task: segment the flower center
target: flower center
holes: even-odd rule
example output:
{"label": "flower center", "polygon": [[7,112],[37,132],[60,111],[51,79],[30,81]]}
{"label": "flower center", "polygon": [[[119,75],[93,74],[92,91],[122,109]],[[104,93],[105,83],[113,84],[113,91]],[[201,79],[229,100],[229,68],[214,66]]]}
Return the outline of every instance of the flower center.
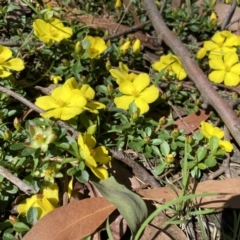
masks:
{"label": "flower center", "polygon": [[223,46],[223,42],[218,42],[217,45],[221,48]]}
{"label": "flower center", "polygon": [[231,67],[225,64],[225,71],[228,72],[231,70]]}
{"label": "flower center", "polygon": [[64,107],[66,104],[66,102],[62,101],[64,100],[59,99],[56,101],[57,103],[60,107]]}
{"label": "flower center", "polygon": [[138,95],[138,91],[136,90],[132,90],[132,96],[136,97]]}
{"label": "flower center", "polygon": [[55,28],[51,27],[50,26],[49,31],[51,36],[53,37],[57,37],[57,32]]}
{"label": "flower center", "polygon": [[89,149],[90,151],[91,156],[94,158],[96,154],[95,150],[93,149]]}

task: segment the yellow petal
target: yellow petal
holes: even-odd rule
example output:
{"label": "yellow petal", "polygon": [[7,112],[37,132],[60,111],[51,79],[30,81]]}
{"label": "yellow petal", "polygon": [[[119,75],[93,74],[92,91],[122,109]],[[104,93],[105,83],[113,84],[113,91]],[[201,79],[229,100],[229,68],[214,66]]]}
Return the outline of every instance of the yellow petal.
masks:
{"label": "yellow petal", "polygon": [[128,95],[132,95],[135,94],[136,90],[134,85],[133,83],[129,81],[126,81],[122,83],[119,85],[119,91],[123,93],[124,94]]}
{"label": "yellow petal", "polygon": [[235,74],[231,72],[227,72],[224,79],[224,84],[227,86],[237,86],[239,84],[240,80],[240,76]]}
{"label": "yellow petal", "polygon": [[151,103],[153,102],[158,98],[159,94],[159,90],[158,88],[154,86],[149,86],[151,87],[148,87],[142,92],[138,95],[138,98],[140,98],[146,102],[147,103]]}
{"label": "yellow petal", "polygon": [[217,71],[212,71],[208,76],[210,81],[214,82],[215,83],[222,83],[224,80],[226,73],[224,70],[218,70],[220,71],[215,70]]}
{"label": "yellow petal", "polygon": [[135,89],[138,93],[142,92],[148,85],[149,87],[150,82],[150,78],[148,74],[144,73],[139,74],[133,81],[133,84]]}
{"label": "yellow petal", "polygon": [[50,96],[44,96],[37,98],[35,104],[37,106],[44,110],[48,110],[53,109],[58,107],[57,103],[56,103],[55,99]]}
{"label": "yellow petal", "polygon": [[24,69],[24,63],[22,59],[18,58],[14,58],[12,59],[7,61],[2,64],[2,66],[3,66],[9,69],[17,71],[20,71]]}
{"label": "yellow petal", "polygon": [[130,104],[135,101],[133,100],[136,99],[132,96],[127,96],[123,95],[125,96],[116,97],[114,100],[114,102],[117,107],[118,108],[126,110],[128,109]]}
{"label": "yellow petal", "polygon": [[12,55],[12,51],[7,47],[0,45],[0,65],[10,58]]}
{"label": "yellow petal", "polygon": [[33,195],[29,198],[27,198],[22,201],[21,202],[18,206],[17,209],[18,213],[22,215],[25,215],[27,212],[29,208],[30,208],[34,205],[37,200],[37,195]]}
{"label": "yellow petal", "polygon": [[85,144],[87,145],[89,149],[93,149],[94,148],[96,144],[96,140],[92,135],[85,133],[83,136],[83,140],[84,144]]}
{"label": "yellow petal", "polygon": [[228,141],[221,141],[223,140],[219,141],[219,146],[225,150],[227,152],[232,152],[233,150],[233,145]]}
{"label": "yellow petal", "polygon": [[108,174],[107,170],[103,167],[96,167],[98,168],[90,166],[89,167],[96,177],[97,176],[99,179],[103,180],[108,178]]}
{"label": "yellow petal", "polygon": [[83,94],[86,99],[90,100],[94,99],[95,95],[95,91],[87,84],[83,84],[80,88],[80,90]]}
{"label": "yellow petal", "polygon": [[106,147],[102,146],[97,147],[95,150],[94,148],[95,156],[95,160],[99,163],[103,164],[107,164],[110,160],[111,162],[111,158],[112,157],[108,156],[108,149],[107,151]]}
{"label": "yellow petal", "polygon": [[143,114],[149,111],[149,107],[148,103],[143,100],[142,99],[137,97],[134,101],[134,102],[139,109],[140,110],[140,114]]}

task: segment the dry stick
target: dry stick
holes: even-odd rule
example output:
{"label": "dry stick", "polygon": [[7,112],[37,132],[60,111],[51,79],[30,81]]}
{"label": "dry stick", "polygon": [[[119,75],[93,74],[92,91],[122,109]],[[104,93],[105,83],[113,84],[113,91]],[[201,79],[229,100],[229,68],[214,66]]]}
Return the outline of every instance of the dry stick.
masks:
{"label": "dry stick", "polygon": [[234,112],[228,104],[217,92],[213,87],[205,75],[194,60],[189,52],[182,43],[177,37],[174,33],[169,30],[161,16],[160,16],[157,8],[153,0],[143,0],[143,3],[149,17],[158,36],[170,47],[180,60],[190,79],[193,81],[203,97],[205,102],[213,107],[221,117],[223,121],[240,147],[240,121]]}
{"label": "dry stick", "polygon": [[[149,184],[153,187],[160,187],[159,181],[158,183],[144,168],[135,162],[125,154],[121,152],[110,149],[108,150],[111,152],[113,157],[123,162],[133,169],[134,174],[135,173],[139,173],[138,176],[140,179]],[[19,94],[13,91],[0,86],[0,91],[5,93],[13,97],[21,102],[30,108],[39,113],[44,112],[43,110],[32,103]],[[74,138],[77,138],[78,134],[79,134],[78,131],[73,128],[64,122],[59,120],[55,122],[60,126],[68,130],[72,133]],[[20,178],[19,181],[21,181]]]}
{"label": "dry stick", "polygon": [[225,29],[227,24],[229,23],[236,8],[237,2],[236,4],[236,0],[232,0],[232,4],[231,7],[228,12],[221,26],[221,30],[224,30]]}
{"label": "dry stick", "polygon": [[15,176],[10,172],[6,169],[4,167],[0,166],[0,174],[6,178],[8,180],[18,187],[19,189],[29,195],[31,194],[35,194],[37,193],[36,190],[32,187],[28,185],[21,180]]}

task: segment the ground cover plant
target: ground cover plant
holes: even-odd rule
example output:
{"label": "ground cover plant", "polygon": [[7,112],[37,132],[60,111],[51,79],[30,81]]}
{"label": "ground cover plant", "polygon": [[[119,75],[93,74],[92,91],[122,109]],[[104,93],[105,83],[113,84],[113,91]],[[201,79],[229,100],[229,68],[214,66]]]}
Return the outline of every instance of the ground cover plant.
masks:
{"label": "ground cover plant", "polygon": [[239,231],[239,177],[239,147],[240,143],[239,98],[240,69],[239,54],[240,40],[237,14],[240,10],[238,1],[217,1],[213,0],[195,1],[141,1],[129,0],[95,1],[13,1],[7,0],[1,2],[0,13],[0,143],[0,237],[5,240],[28,239],[136,239],[180,239],[236,239]]}

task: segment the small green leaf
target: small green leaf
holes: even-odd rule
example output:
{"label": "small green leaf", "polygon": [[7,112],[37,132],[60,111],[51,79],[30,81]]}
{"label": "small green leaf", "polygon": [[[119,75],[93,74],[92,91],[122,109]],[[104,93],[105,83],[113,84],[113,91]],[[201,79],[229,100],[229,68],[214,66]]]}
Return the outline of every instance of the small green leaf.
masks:
{"label": "small green leaf", "polygon": [[212,153],[215,153],[218,148],[219,144],[219,139],[217,137],[213,136],[209,139],[209,146]]}
{"label": "small green leaf", "polygon": [[207,165],[206,166],[210,168],[216,166],[217,164],[216,158],[214,156],[210,156],[203,162]]}
{"label": "small green leaf", "polygon": [[207,151],[206,147],[200,147],[197,149],[196,156],[198,161],[200,162],[201,161],[206,157]]}
{"label": "small green leaf", "polygon": [[172,141],[170,145],[172,150],[175,151],[177,148],[178,147],[176,142],[174,141]]}
{"label": "small green leaf", "polygon": [[162,140],[160,139],[152,139],[151,141],[152,145],[160,145],[162,142]]}
{"label": "small green leaf", "polygon": [[13,236],[15,235],[10,234],[12,233],[4,232],[3,236],[3,240],[18,240]]}
{"label": "small green leaf", "polygon": [[75,176],[77,180],[81,183],[86,183],[89,179],[89,173],[85,170],[81,170],[83,171],[79,171],[75,173]]}
{"label": "small green leaf", "polygon": [[151,146],[154,154],[161,157],[161,152],[160,154],[159,148],[153,145]]}
{"label": "small green leaf", "polygon": [[25,224],[21,222],[17,222],[13,225],[13,229],[18,232],[25,232],[29,230],[30,228]]}
{"label": "small green leaf", "polygon": [[11,150],[19,150],[25,148],[25,144],[23,143],[14,143],[16,144],[12,144],[10,147]]}
{"label": "small green leaf", "polygon": [[21,154],[23,156],[29,156],[33,154],[33,153],[37,151],[38,150],[34,148],[30,148],[26,147],[28,148],[24,148]]}
{"label": "small green leaf", "polygon": [[162,164],[161,162],[158,166],[153,169],[153,173],[156,177],[157,176],[163,173],[165,169],[165,165],[166,167],[165,163],[162,162]]}
{"label": "small green leaf", "polygon": [[166,157],[170,152],[170,148],[169,144],[165,141],[161,143],[160,147],[162,154]]}
{"label": "small green leaf", "polygon": [[208,167],[203,163],[198,163],[198,168],[202,170],[204,170]]}
{"label": "small green leaf", "polygon": [[107,95],[108,95],[108,91],[106,86],[104,85],[100,85],[96,86],[96,91],[99,92],[103,93]]}

